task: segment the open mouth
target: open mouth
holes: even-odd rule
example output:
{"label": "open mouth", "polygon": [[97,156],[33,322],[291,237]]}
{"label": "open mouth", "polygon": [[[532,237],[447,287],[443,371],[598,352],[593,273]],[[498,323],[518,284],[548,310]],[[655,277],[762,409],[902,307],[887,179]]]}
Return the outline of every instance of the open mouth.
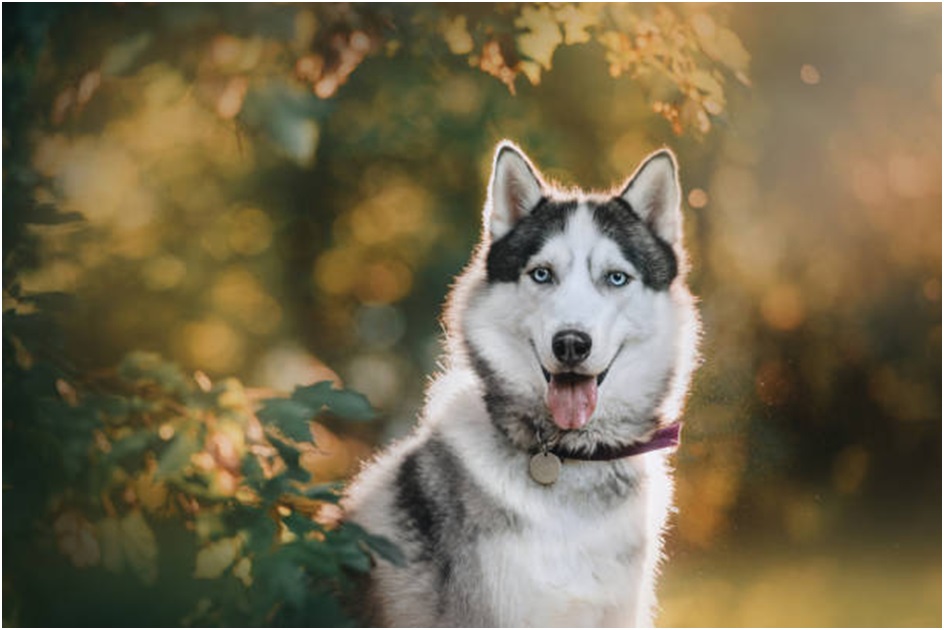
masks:
{"label": "open mouth", "polygon": [[572,373],[551,374],[542,368],[543,373],[548,384],[546,396],[546,404],[550,411],[555,424],[560,428],[565,430],[580,429],[588,423],[595,409],[597,402],[597,390],[598,386],[606,375],[605,371],[597,376]]}
{"label": "open mouth", "polygon": [[532,342],[536,357],[544,378],[548,386],[545,401],[555,424],[563,430],[580,429],[588,423],[594,412],[597,404],[598,387],[603,383],[614,361],[623,348],[618,349],[606,369],[596,375],[581,374],[573,372],[564,372],[553,374],[544,367]]}

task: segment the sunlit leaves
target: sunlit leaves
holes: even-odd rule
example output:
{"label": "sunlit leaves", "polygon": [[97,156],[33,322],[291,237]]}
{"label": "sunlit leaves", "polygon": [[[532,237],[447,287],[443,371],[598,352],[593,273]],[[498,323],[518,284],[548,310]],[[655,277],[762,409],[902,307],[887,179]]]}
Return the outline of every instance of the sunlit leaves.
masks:
{"label": "sunlit leaves", "polygon": [[[745,83],[749,56],[734,33],[718,24],[705,12],[696,13],[689,20],[667,7],[660,7],[650,12],[640,13],[622,7],[612,13],[617,28],[604,30],[599,41],[606,47],[611,76],[626,74],[653,86],[652,95],[653,110],[668,120],[677,134],[691,128],[702,135],[711,129],[711,118],[722,115],[726,104],[723,84],[726,72]],[[660,82],[666,82],[673,88],[660,87]]]}
{"label": "sunlit leaves", "polygon": [[[561,30],[561,25],[555,18],[551,8],[545,5],[537,7],[526,5],[521,8],[521,14],[514,20],[514,25],[525,32],[517,36],[517,43],[518,49],[523,56],[534,61],[545,70],[550,70],[552,66],[551,60],[556,49],[564,40]],[[532,83],[539,83],[539,72],[536,76],[528,75]]]}
{"label": "sunlit leaves", "polygon": [[718,24],[707,12],[698,12],[692,16],[690,21],[703,52],[713,59],[723,64],[734,73],[737,79],[746,85],[750,84],[747,74],[750,59],[750,55],[734,32]]}
{"label": "sunlit leaves", "polygon": [[[511,93],[515,94],[515,79],[519,70],[519,65],[513,54],[509,50],[507,39],[491,39],[483,45],[480,55],[473,55],[470,59],[473,63],[477,61],[477,66],[482,70],[498,79],[507,86]],[[502,45],[504,40],[506,46]]]}
{"label": "sunlit leaves", "polygon": [[132,493],[135,500],[147,513],[163,513],[169,496],[168,485],[157,477],[156,473],[152,471],[153,467],[146,464],[146,468],[133,478],[128,487],[127,492]]}
{"label": "sunlit leaves", "polygon": [[470,53],[474,48],[474,41],[469,33],[467,25],[467,17],[464,15],[455,15],[457,16],[443,18],[440,23],[439,29],[450,51],[454,54],[462,55]]}
{"label": "sunlit leaves", "polygon": [[598,24],[601,16],[601,6],[591,3],[576,3],[556,6],[554,10],[564,32],[564,44],[571,45],[586,43],[592,40],[592,28]]}
{"label": "sunlit leaves", "polygon": [[687,130],[699,135],[711,130],[711,118],[723,115],[726,107],[725,78],[730,75],[747,86],[750,56],[734,32],[720,24],[713,9],[681,10],[664,6],[580,4],[519,4],[499,18],[492,17],[471,23],[464,15],[440,21],[439,30],[450,51],[456,54],[468,54],[470,63],[500,80],[514,93],[517,75],[523,74],[533,86],[539,84],[543,73],[552,69],[553,56],[560,48],[595,41],[604,47],[604,61],[614,79],[625,75],[637,82],[649,93],[653,111],[666,119],[677,134]]}

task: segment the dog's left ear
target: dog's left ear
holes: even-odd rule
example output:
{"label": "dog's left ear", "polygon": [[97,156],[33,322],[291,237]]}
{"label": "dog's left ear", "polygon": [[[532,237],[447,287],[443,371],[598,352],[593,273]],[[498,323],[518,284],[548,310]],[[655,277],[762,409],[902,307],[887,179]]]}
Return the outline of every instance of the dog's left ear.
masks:
{"label": "dog's left ear", "polygon": [[670,150],[663,149],[652,154],[641,164],[625,186],[619,196],[629,204],[637,215],[661,238],[669,244],[674,244],[681,238],[680,185],[678,179],[676,158]]}
{"label": "dog's left ear", "polygon": [[537,170],[523,152],[514,144],[508,141],[503,141],[498,146],[495,153],[492,173],[485,210],[484,221],[493,240],[498,240],[513,228],[518,221],[533,210],[544,194],[545,185]]}

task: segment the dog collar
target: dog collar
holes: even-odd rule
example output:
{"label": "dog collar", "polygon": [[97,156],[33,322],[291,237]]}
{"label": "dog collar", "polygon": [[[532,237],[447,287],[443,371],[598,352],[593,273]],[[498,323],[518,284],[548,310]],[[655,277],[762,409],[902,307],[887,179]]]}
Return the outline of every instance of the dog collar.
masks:
{"label": "dog collar", "polygon": [[674,448],[679,445],[682,422],[674,422],[656,430],[646,441],[620,445],[602,445],[587,453],[554,447],[545,446],[531,458],[529,468],[530,476],[541,485],[552,485],[559,476],[563,460],[592,461],[611,461],[631,457],[666,448]]}

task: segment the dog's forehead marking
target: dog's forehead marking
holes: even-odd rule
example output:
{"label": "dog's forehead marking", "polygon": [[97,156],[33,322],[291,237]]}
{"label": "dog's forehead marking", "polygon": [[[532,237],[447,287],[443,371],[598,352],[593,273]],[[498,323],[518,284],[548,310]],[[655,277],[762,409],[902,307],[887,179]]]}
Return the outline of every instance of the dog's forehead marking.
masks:
{"label": "dog's forehead marking", "polygon": [[591,214],[585,204],[580,203],[568,217],[562,230],[548,235],[547,240],[531,259],[551,263],[559,273],[569,272],[575,263],[588,259],[590,255],[602,236],[593,223]]}
{"label": "dog's forehead marking", "polygon": [[615,244],[623,259],[631,264],[644,284],[656,290],[666,290],[677,275],[677,260],[672,247],[656,236],[624,200],[577,199],[563,200],[545,198],[507,233],[490,245],[486,257],[487,282],[518,282],[527,265],[537,256],[556,256],[558,265],[564,258],[587,260],[587,253],[598,244],[611,241]]}
{"label": "dog's forehead marking", "polygon": [[570,217],[563,231],[551,237],[533,258],[539,260],[554,263],[559,273],[569,273],[575,265],[583,263],[592,277],[611,269],[626,271],[635,275],[639,273],[631,261],[626,258],[618,243],[602,231],[594,219],[594,208],[586,203],[581,203]]}

